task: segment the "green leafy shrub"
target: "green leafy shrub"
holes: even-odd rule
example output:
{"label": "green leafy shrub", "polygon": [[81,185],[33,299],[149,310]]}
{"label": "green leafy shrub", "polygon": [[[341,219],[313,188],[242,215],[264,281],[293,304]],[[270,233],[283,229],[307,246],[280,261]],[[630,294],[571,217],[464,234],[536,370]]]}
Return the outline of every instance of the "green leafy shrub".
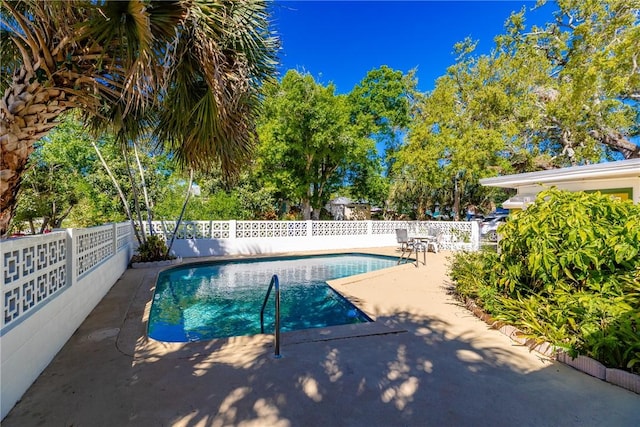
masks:
{"label": "green leafy shrub", "polygon": [[498,256],[495,252],[484,251],[480,252],[455,252],[449,260],[448,273],[450,278],[454,281],[456,293],[462,297],[471,298],[485,310],[491,314],[499,314],[501,306],[499,299],[500,293],[498,289],[495,285],[496,277],[493,270],[495,269],[490,267],[498,262]]}
{"label": "green leafy shrub", "polygon": [[568,284],[577,290],[589,288],[599,292],[608,292],[600,286],[614,285],[615,289],[608,289],[618,295],[622,290],[606,278],[610,275],[623,275],[634,271],[640,264],[638,254],[640,250],[640,208],[629,201],[616,200],[609,196],[598,193],[571,192],[552,189],[539,193],[536,202],[525,211],[518,212],[499,229],[504,238],[500,241],[501,253],[500,264],[503,268],[500,284],[511,292],[518,291],[525,293],[538,291],[544,288],[551,290],[559,283]]}
{"label": "green leafy shrub", "polygon": [[160,236],[156,235],[146,236],[146,241],[137,248],[138,256],[134,261],[139,262],[148,262],[165,260],[175,258],[171,256],[166,256],[167,250],[166,244]]}
{"label": "green leafy shrub", "polygon": [[640,373],[640,206],[597,193],[569,192],[552,189],[539,194],[535,204],[524,211],[516,213],[501,227],[500,255],[470,254],[455,256],[451,266],[451,277],[456,283],[457,293],[477,299],[478,303],[495,316],[518,327],[537,340],[546,341],[564,349],[574,356],[580,354],[587,355],[609,366]]}

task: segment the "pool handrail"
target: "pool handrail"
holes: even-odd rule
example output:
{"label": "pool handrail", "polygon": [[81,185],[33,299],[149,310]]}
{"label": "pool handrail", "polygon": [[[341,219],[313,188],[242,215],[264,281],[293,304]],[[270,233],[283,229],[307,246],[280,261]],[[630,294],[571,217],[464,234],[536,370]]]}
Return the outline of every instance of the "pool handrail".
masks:
{"label": "pool handrail", "polygon": [[279,280],[277,275],[273,275],[270,282],[265,298],[262,305],[260,316],[261,329],[261,333],[264,334],[264,311],[269,297],[272,289],[275,287],[275,292],[274,296],[275,300],[275,322],[274,343],[275,351],[274,358],[281,358],[280,351],[280,299]]}

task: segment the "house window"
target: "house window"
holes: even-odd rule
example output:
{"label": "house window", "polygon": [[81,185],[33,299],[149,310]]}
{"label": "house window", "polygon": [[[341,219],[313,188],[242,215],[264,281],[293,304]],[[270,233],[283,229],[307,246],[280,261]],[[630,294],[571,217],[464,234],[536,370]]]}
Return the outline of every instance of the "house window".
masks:
{"label": "house window", "polygon": [[602,189],[592,190],[585,190],[585,192],[590,193],[599,192],[602,194],[606,194],[610,195],[615,198],[621,200],[633,200],[633,188],[629,187],[629,188]]}

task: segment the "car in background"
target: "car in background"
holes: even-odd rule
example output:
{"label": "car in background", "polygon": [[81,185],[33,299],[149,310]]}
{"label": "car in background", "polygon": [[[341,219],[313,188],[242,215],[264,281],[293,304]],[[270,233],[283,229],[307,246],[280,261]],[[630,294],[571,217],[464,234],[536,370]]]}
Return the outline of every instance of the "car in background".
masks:
{"label": "car in background", "polygon": [[498,226],[505,222],[508,217],[508,212],[499,211],[501,212],[493,212],[484,217],[481,223],[480,228],[481,238],[493,242],[498,242],[498,234],[497,232]]}

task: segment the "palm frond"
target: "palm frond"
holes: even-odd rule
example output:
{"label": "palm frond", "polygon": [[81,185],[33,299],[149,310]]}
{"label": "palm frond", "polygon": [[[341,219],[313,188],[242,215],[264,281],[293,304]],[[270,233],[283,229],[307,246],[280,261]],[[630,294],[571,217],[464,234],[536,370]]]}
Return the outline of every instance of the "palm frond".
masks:
{"label": "palm frond", "polygon": [[167,140],[167,146],[184,166],[208,169],[219,162],[225,175],[230,177],[237,173],[252,152],[255,140],[255,123],[260,103],[258,86],[274,74],[276,40],[267,33],[268,29],[266,1],[195,1],[192,7],[179,36],[179,41],[174,45],[170,59],[172,63],[162,98],[166,106],[160,118],[156,134],[158,140]]}
{"label": "palm frond", "polygon": [[268,1],[258,0],[128,0],[124,1],[92,0],[47,1],[25,0],[15,2],[3,0],[1,32],[2,90],[11,87],[11,75],[22,67],[42,86],[69,95],[65,101],[67,108],[82,107],[86,123],[94,130],[113,129],[124,139],[145,133],[147,127],[155,125],[157,141],[175,154],[185,166],[206,168],[219,162],[228,176],[237,171],[250,154],[255,140],[254,124],[260,104],[259,87],[275,73],[277,40],[269,31]]}

